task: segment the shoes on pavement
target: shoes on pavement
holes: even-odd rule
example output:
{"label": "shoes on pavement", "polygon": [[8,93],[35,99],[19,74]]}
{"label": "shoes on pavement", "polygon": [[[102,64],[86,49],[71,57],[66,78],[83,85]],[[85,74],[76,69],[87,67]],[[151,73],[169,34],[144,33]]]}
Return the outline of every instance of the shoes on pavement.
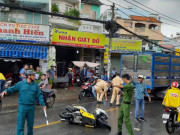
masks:
{"label": "shoes on pavement", "polygon": [[141,121],[137,118],[134,120],[139,123]]}
{"label": "shoes on pavement", "polygon": [[122,132],[117,132],[116,135],[122,135]]}
{"label": "shoes on pavement", "polygon": [[120,104],[116,104],[116,106],[120,106]]}
{"label": "shoes on pavement", "polygon": [[145,122],[146,120],[144,118],[140,118],[139,120]]}

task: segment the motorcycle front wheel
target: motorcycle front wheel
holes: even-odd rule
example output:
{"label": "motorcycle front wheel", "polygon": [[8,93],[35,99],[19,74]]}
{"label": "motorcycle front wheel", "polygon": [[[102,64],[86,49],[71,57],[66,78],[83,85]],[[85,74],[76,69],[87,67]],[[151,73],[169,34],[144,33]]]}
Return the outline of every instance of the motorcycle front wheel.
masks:
{"label": "motorcycle front wheel", "polygon": [[81,91],[79,95],[79,100],[83,100],[81,99],[85,98],[85,92],[83,91]]}
{"label": "motorcycle front wheel", "polygon": [[111,126],[109,125],[107,121],[100,118],[98,118],[97,121],[97,126],[103,128],[108,128],[106,129],[111,130]]}
{"label": "motorcycle front wheel", "polygon": [[45,100],[47,100],[46,103],[47,103],[46,106],[48,107],[52,107],[53,106],[55,102],[55,98],[54,97],[50,97]]}
{"label": "motorcycle front wheel", "polygon": [[173,121],[171,120],[167,120],[167,122],[165,126],[168,133],[171,134],[175,132],[175,126]]}

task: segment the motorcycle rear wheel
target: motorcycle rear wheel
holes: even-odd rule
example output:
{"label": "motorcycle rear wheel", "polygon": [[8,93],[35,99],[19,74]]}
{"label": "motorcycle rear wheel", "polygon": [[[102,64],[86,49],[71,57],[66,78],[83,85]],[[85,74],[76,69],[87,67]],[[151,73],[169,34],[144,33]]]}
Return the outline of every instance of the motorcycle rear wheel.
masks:
{"label": "motorcycle rear wheel", "polygon": [[81,91],[79,95],[79,100],[81,100],[85,98],[85,92],[83,91]]}
{"label": "motorcycle rear wheel", "polygon": [[52,107],[53,106],[55,102],[55,98],[54,97],[50,97],[46,99],[48,100],[45,102],[47,102],[46,106],[48,107]]}
{"label": "motorcycle rear wheel", "polygon": [[100,118],[98,118],[97,121],[97,125],[98,127],[107,128],[109,130],[111,130],[111,126],[109,125],[107,121]]}
{"label": "motorcycle rear wheel", "polygon": [[165,123],[166,131],[170,134],[171,134],[175,132],[175,126],[173,121],[169,120],[168,119],[166,125]]}

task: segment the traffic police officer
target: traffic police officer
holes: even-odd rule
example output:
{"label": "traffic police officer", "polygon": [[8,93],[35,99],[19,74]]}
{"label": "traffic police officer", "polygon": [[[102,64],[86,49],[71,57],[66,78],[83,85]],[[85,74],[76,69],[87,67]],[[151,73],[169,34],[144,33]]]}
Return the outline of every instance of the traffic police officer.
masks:
{"label": "traffic police officer", "polygon": [[133,133],[132,126],[129,116],[130,116],[131,104],[131,99],[133,95],[134,89],[134,88],[131,82],[130,77],[128,74],[124,74],[122,77],[122,78],[124,82],[125,84],[126,82],[126,86],[120,85],[113,85],[114,87],[123,88],[124,93],[123,91],[122,94],[123,92],[123,100],[121,104],[121,107],[119,112],[118,123],[118,131],[117,135],[122,135],[122,131],[123,119],[124,118],[126,128],[128,132],[128,135],[134,135]]}
{"label": "traffic police officer", "polygon": [[12,87],[8,89],[4,90],[5,91],[1,94],[2,98],[3,98],[6,93],[20,92],[19,93],[19,99],[18,103],[19,105],[18,109],[17,124],[17,135],[24,135],[24,128],[25,120],[27,120],[27,125],[28,129],[27,131],[27,135],[33,135],[34,113],[35,115],[35,105],[36,99],[39,99],[40,104],[44,107],[42,108],[46,110],[46,108],[41,91],[37,84],[34,82],[35,78],[35,72],[28,70],[26,74],[26,78],[28,78],[24,81],[22,81],[18,83]]}

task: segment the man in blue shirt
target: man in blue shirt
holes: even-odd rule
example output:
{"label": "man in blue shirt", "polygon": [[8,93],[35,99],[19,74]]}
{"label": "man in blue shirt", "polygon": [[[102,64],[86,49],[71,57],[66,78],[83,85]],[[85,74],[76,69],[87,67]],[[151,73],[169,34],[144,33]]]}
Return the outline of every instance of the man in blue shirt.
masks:
{"label": "man in blue shirt", "polygon": [[105,72],[105,74],[102,80],[107,81],[105,82],[109,82],[109,79],[107,75],[107,72]]}
{"label": "man in blue shirt", "polygon": [[29,67],[29,65],[25,64],[27,65],[23,65],[25,66],[20,70],[20,79],[21,81],[25,81],[26,79],[26,73]]}
{"label": "man in blue shirt", "polygon": [[19,98],[18,102],[19,106],[18,108],[17,125],[17,135],[24,135],[24,128],[25,120],[27,120],[27,126],[28,130],[27,131],[27,135],[33,135],[34,116],[35,112],[35,103],[37,98],[38,98],[40,103],[43,107],[46,111],[46,108],[41,91],[37,84],[34,82],[35,78],[35,72],[28,70],[26,74],[27,79],[18,83],[14,86],[8,89],[4,90],[4,92],[2,92],[1,97],[3,98],[5,94],[10,93],[12,93],[16,91],[19,92]]}
{"label": "man in blue shirt", "polygon": [[[151,99],[147,91],[146,85],[143,83],[143,79],[144,79],[143,75],[139,75],[138,78],[138,82],[132,81],[132,83],[135,87],[136,90],[135,95],[136,103],[135,114],[135,118],[138,123],[141,119],[141,121],[145,121],[144,116],[144,111],[145,105],[144,96],[147,96],[149,100],[150,103],[151,101]],[[140,120],[139,118],[139,105],[141,109],[141,111]],[[132,74],[130,75],[131,77],[132,80]]]}
{"label": "man in blue shirt", "polygon": [[49,89],[53,89],[52,88],[54,82],[55,72],[55,66],[53,65],[51,65],[51,69],[47,70],[47,74],[49,77]]}

